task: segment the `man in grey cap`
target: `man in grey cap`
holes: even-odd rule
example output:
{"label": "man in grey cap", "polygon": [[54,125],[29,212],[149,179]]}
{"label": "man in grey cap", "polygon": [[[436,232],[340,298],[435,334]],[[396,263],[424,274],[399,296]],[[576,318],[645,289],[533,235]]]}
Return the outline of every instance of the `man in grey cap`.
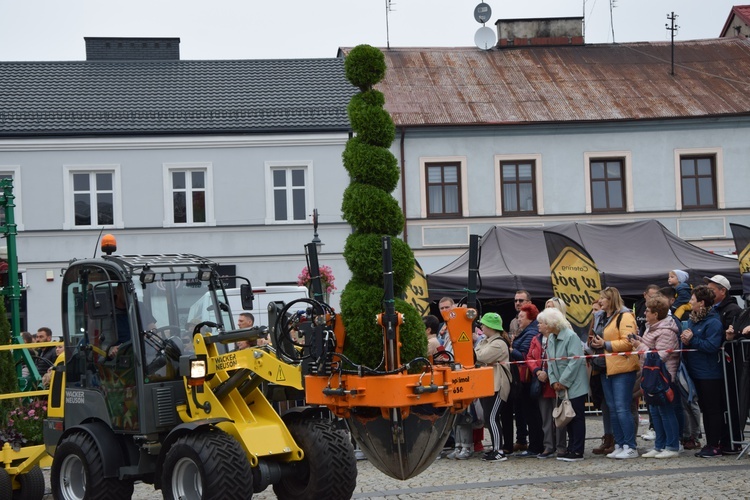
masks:
{"label": "man in grey cap", "polygon": [[737,317],[743,311],[737,303],[736,298],[727,294],[731,288],[729,280],[722,275],[715,275],[711,277],[704,277],[704,280],[709,288],[713,291],[715,296],[714,303],[714,307],[719,314],[725,331],[732,325]]}
{"label": "man in grey cap", "polygon": [[[730,422],[722,424],[721,446],[722,454],[739,454],[739,446],[733,444],[730,438],[730,425],[732,431],[732,435],[741,440],[741,430],[739,420],[738,403],[735,397],[736,391],[736,384],[733,374],[738,365],[734,361],[735,356],[733,343],[725,345],[727,356],[722,356],[722,361],[725,366],[725,373],[729,375],[725,379],[724,389],[729,396],[722,399],[723,406],[729,401],[728,413]],[[714,306],[721,319],[726,341],[726,332],[742,311],[736,301],[735,297],[728,294],[731,287],[729,280],[722,275],[715,275],[709,278],[704,276],[707,286],[715,293]]]}

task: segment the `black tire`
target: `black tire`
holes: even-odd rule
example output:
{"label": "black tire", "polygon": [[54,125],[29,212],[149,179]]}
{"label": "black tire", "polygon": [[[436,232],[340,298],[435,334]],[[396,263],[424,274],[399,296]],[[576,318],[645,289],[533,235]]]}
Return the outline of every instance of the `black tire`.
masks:
{"label": "black tire", "polygon": [[51,486],[53,497],[58,500],[126,500],[132,497],[134,486],[133,481],[125,480],[121,481],[116,478],[104,478],[101,452],[93,439],[87,433],[79,432],[65,437],[57,448],[54,457],[51,472]]}
{"label": "black tire", "polygon": [[252,471],[248,459],[239,443],[233,437],[218,429],[212,428],[193,432],[179,437],[167,452],[162,471],[162,491],[165,500],[230,500],[251,499],[253,494],[252,479]]}
{"label": "black tire", "polygon": [[42,500],[45,492],[45,481],[43,473],[39,466],[34,466],[28,473],[19,475],[17,479],[20,484],[20,489],[13,491],[13,500]]}
{"label": "black tire", "polygon": [[6,470],[2,467],[0,467],[0,498],[11,498],[13,494],[12,486],[12,482],[10,477]]}
{"label": "black tire", "polygon": [[296,442],[302,449],[305,455],[303,460],[292,464],[293,472],[287,475],[278,483],[273,486],[274,492],[280,500],[294,499],[308,499],[347,500],[351,498],[356,485],[357,465],[352,444],[346,432],[337,429],[330,420],[308,420],[289,421],[288,428]]}

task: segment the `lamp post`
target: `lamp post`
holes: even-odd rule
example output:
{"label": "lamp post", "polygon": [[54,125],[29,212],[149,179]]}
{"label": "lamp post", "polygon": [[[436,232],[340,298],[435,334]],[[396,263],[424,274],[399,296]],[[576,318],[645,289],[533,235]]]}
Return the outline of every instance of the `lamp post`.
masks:
{"label": "lamp post", "polygon": [[323,244],[318,234],[318,212],[316,208],[313,211],[313,224],[314,232],[312,242],[315,245],[317,253],[320,254],[322,251]]}
{"label": "lamp post", "polygon": [[305,245],[306,249],[308,269],[311,280],[311,292],[312,298],[322,302],[324,298],[319,268],[318,255],[321,251],[323,244],[318,235],[317,229],[318,225],[318,214],[317,209],[313,209],[313,216],[314,235],[311,243]]}

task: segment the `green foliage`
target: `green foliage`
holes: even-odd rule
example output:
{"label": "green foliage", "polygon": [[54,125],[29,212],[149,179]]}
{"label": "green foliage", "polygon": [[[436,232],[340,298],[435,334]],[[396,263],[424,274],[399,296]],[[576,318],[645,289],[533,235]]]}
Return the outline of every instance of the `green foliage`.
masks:
{"label": "green foliage", "polygon": [[[15,363],[11,351],[0,351],[0,393],[3,394],[17,392],[18,388],[18,382],[16,374]],[[6,317],[6,311],[3,298],[0,296],[0,345],[7,345],[11,343],[11,332],[9,323]],[[12,409],[13,405],[12,401],[8,400],[0,400],[0,412],[4,415]]]}
{"label": "green foliage", "polygon": [[358,183],[352,183],[344,192],[342,204],[342,213],[345,219],[360,232],[367,232],[395,236],[403,230],[404,217],[397,202],[389,193],[370,185]]}
{"label": "green foliage", "polygon": [[[377,324],[376,316],[385,310],[382,303],[383,295],[382,288],[351,280],[346,287],[341,298],[342,315],[347,333],[347,337],[344,347],[344,354],[348,357],[371,368],[375,368],[379,366],[383,358],[384,335],[382,327]],[[402,362],[407,362],[419,356],[424,356],[427,346],[423,323],[419,314],[412,306],[403,300],[397,299],[395,303],[396,310],[404,314],[404,321],[399,330],[401,345],[400,355]]]}
{"label": "green foliage", "polygon": [[350,175],[352,182],[358,182],[371,185],[389,193],[396,189],[400,173],[397,159],[390,150],[384,147],[370,145],[364,142],[358,137],[354,137],[348,141],[342,156],[344,165]]}
{"label": "green foliage", "polygon": [[388,147],[393,141],[395,137],[395,126],[389,113],[380,106],[371,104],[372,98],[366,98],[367,94],[360,94],[353,96],[347,108],[348,115],[353,129],[363,142],[377,146]]}
{"label": "green foliage", "polygon": [[[350,234],[345,244],[344,255],[354,280],[378,286],[382,288],[383,284],[381,239],[381,235],[370,233],[357,233]],[[413,252],[403,240],[392,238],[391,243],[394,286],[394,293],[398,297],[405,292],[414,275]]]}
{"label": "green foliage", "polygon": [[[342,208],[343,217],[355,228],[355,233],[349,236],[343,252],[353,276],[342,293],[341,300],[342,317],[347,334],[343,352],[354,362],[374,368],[383,368],[383,331],[374,318],[383,311],[382,235],[391,236],[394,279],[394,292],[397,297],[406,290],[414,272],[413,253],[406,243],[395,237],[403,231],[404,216],[397,202],[390,194],[396,187],[399,175],[398,162],[388,149],[395,138],[395,127],[389,113],[384,109],[385,99],[381,92],[372,90],[372,86],[384,77],[386,68],[383,54],[377,49],[364,44],[352,50],[345,61],[346,77],[363,91],[351,99],[348,108],[348,115],[356,137],[349,140],[342,156],[344,164],[352,180],[343,197]],[[395,300],[396,310],[404,314],[405,320],[399,331],[401,341],[400,358],[403,363],[426,354],[426,340],[423,323],[415,308],[402,300]]]}
{"label": "green foliage", "polygon": [[384,56],[380,50],[369,45],[363,44],[353,48],[345,60],[345,74],[347,79],[355,86],[363,90],[368,90],[385,76],[386,66]]}

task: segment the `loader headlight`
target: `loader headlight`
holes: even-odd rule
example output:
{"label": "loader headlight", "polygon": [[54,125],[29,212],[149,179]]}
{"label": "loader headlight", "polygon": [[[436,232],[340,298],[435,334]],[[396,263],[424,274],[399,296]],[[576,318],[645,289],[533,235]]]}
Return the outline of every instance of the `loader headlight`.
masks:
{"label": "loader headlight", "polygon": [[190,373],[189,378],[194,379],[205,379],[207,370],[206,365],[206,359],[196,359],[190,361]]}
{"label": "loader headlight", "polygon": [[181,376],[186,377],[188,385],[195,386],[200,386],[204,384],[207,373],[207,358],[203,355],[193,355],[180,356],[180,372]]}

